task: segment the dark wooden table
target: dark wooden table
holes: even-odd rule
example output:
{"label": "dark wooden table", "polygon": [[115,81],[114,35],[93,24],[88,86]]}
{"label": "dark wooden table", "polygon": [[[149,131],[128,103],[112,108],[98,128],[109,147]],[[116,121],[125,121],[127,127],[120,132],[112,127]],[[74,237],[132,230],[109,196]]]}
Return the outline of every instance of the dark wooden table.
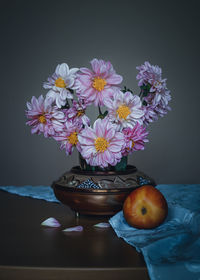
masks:
{"label": "dark wooden table", "polygon": [[[93,225],[100,222],[107,222],[109,217],[81,216],[77,219],[74,212],[64,205],[30,198],[26,198],[0,191],[0,280],[9,279],[45,279],[52,280],[67,279],[71,280],[76,279],[94,280],[120,279],[143,280],[149,279],[147,269],[142,255],[138,253],[134,248],[121,239],[118,238],[112,228],[104,229],[93,228]],[[41,222],[50,217],[55,217],[63,226],[58,229],[41,227]],[[84,231],[79,233],[63,233],[62,229],[80,224],[84,227]]]}

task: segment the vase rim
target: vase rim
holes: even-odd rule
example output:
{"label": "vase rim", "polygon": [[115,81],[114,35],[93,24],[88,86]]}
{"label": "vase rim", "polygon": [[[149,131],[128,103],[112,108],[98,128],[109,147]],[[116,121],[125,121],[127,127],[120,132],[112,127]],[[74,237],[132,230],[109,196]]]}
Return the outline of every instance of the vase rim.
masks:
{"label": "vase rim", "polygon": [[75,166],[69,171],[75,174],[81,174],[95,176],[117,175],[122,175],[134,173],[138,170],[137,169],[135,166],[131,165],[127,165],[126,170],[120,171],[111,170],[107,171],[99,171],[83,170],[79,167],[81,166]]}

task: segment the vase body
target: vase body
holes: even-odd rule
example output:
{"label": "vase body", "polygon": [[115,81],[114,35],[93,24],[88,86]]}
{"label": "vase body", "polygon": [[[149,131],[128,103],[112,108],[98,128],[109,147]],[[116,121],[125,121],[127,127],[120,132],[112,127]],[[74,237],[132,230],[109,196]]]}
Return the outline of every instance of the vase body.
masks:
{"label": "vase body", "polygon": [[[77,213],[89,215],[113,215],[122,209],[126,197],[135,189],[141,186],[141,178],[150,184],[155,185],[154,180],[133,166],[127,165],[125,170],[115,171],[117,170],[86,170],[84,165],[84,169],[79,166],[74,167],[68,172],[64,174],[55,182],[52,185],[55,195],[60,201],[68,206]],[[94,184],[97,188],[85,188],[84,185],[88,180]]]}

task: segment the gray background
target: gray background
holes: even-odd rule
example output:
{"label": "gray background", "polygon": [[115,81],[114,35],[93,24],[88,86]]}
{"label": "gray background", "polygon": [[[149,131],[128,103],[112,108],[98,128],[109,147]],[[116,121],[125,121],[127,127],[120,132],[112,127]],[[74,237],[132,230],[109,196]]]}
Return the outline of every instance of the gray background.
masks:
{"label": "gray background", "polygon": [[200,102],[199,77],[199,1],[108,1],[58,1],[1,1],[1,102],[0,118],[1,126],[1,143],[0,147],[1,159],[0,185],[38,185],[43,184],[48,185],[73,166],[78,164],[78,157],[75,151],[71,157],[66,157],[64,151],[60,151],[59,146],[56,142],[37,135],[31,135],[30,128],[25,125],[26,120],[25,115],[26,103],[33,95],[38,96],[47,92],[42,88],[42,83],[54,70],[58,63],[66,62],[72,67],[89,67],[89,61],[95,57],[111,61],[116,71],[124,77],[123,84],[139,93],[135,77],[137,73],[136,66],[147,60],[162,67],[164,76],[169,80],[167,84],[172,94],[171,106],[173,110],[165,117],[150,125],[149,142],[144,151],[138,152],[129,157],[129,163],[133,164],[151,176],[159,183],[199,183],[199,106]]}

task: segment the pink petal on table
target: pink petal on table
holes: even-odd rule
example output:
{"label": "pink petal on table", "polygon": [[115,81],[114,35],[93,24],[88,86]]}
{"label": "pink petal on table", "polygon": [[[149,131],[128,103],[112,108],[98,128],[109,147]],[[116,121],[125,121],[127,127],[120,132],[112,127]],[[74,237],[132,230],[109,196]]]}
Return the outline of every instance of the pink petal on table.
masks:
{"label": "pink petal on table", "polygon": [[106,228],[110,227],[110,224],[105,222],[100,222],[102,223],[95,224],[94,227],[102,228]]}
{"label": "pink petal on table", "polygon": [[55,218],[51,217],[45,220],[41,223],[42,226],[55,227],[60,227],[61,225]]}
{"label": "pink petal on table", "polygon": [[81,226],[74,226],[76,227],[72,227],[64,229],[63,232],[73,232],[74,231],[79,232],[83,231],[83,227]]}

